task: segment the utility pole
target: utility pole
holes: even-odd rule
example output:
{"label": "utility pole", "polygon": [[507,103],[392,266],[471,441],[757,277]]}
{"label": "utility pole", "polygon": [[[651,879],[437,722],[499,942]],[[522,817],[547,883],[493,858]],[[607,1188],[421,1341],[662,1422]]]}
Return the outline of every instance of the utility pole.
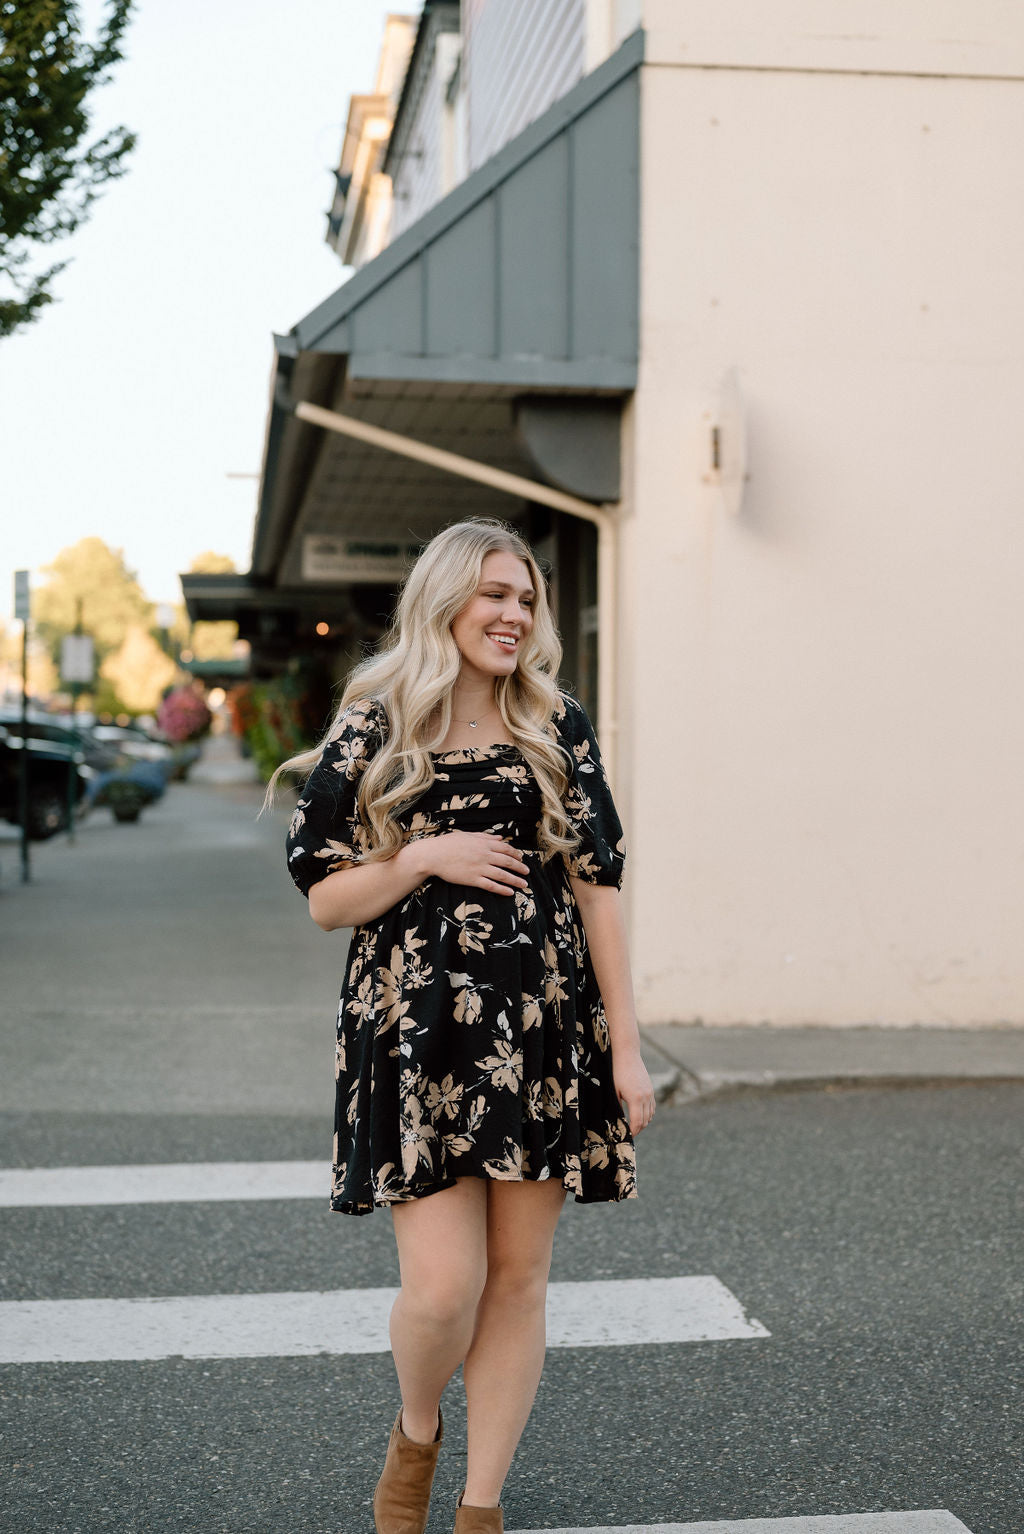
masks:
{"label": "utility pole", "polygon": [[18,800],[21,835],[21,855],[22,883],[30,882],[30,857],[28,828],[29,806],[29,743],[28,720],[28,635],[30,612],[29,570],[19,570],[14,575],[15,618],[22,623],[22,699],[21,744],[19,763],[19,787]]}
{"label": "utility pole", "polygon": [[[94,653],[92,638],[82,632],[83,599],[78,597],[76,609],[76,624],[74,633],[63,638],[61,654],[61,674],[71,693],[71,734],[75,735],[79,695],[84,685],[91,685],[93,679]],[[78,764],[77,753],[73,744],[68,766],[67,807],[69,842],[74,843],[78,793]]]}

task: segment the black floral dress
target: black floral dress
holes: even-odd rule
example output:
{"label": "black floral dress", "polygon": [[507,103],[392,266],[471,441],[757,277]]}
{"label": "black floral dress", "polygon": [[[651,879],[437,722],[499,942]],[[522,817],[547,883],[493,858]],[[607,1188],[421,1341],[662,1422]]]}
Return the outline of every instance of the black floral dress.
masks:
{"label": "black floral dress", "polygon": [[[491,832],[508,839],[529,867],[529,888],[508,896],[431,877],[380,917],[354,929],[338,1014],[336,1057],[337,1089],[331,1208],[351,1215],[430,1194],[466,1175],[512,1181],[558,1178],[580,1203],[636,1197],[634,1146],[614,1088],[607,1022],[569,876],[619,887],[624,859],[622,834],[590,721],[576,699],[560,693],[554,725],[572,763],[566,808],[582,839],[574,855],[541,861],[536,841],[542,801],[535,779],[517,747],[507,744],[434,753],[435,782],[400,818],[406,840],[458,830]],[[356,807],[358,779],[382,741],[388,720],[380,703],[369,700],[349,706],[301,793],[288,834],[288,867],[302,894],[327,874],[362,861],[370,844]]]}

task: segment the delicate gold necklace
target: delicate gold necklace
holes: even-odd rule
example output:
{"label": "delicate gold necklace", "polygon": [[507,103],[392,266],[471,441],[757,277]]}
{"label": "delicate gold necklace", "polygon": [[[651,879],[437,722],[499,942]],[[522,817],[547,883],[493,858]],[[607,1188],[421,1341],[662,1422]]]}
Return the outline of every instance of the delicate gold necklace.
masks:
{"label": "delicate gold necklace", "polygon": [[453,722],[467,725],[472,728],[477,728],[480,720],[487,717],[492,713],[497,712],[493,707],[481,715],[477,719],[465,720],[458,719],[453,715]]}

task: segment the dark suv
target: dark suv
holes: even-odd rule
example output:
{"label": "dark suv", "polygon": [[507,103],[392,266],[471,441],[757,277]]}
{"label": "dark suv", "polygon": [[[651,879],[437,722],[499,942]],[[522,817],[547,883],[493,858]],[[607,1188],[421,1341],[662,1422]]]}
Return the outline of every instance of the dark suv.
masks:
{"label": "dark suv", "polygon": [[[36,724],[30,719],[28,725],[29,777],[28,828],[31,839],[43,840],[68,827],[69,770],[74,769],[76,805],[80,805],[87,792],[94,769],[88,765],[75,735],[51,725]],[[19,822],[19,782],[21,753],[23,745],[21,720],[8,717],[0,725],[0,817],[15,824]]]}

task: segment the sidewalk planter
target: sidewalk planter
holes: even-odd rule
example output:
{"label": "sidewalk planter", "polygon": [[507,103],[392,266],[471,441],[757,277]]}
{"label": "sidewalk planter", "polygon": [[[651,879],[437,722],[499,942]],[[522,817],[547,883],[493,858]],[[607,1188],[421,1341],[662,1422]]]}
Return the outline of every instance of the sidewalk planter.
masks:
{"label": "sidewalk planter", "polygon": [[129,777],[111,774],[106,782],[101,784],[96,794],[95,805],[109,807],[115,820],[122,823],[137,822],[143,808],[152,801],[152,795],[147,789]]}
{"label": "sidewalk planter", "polygon": [[170,765],[170,780],[177,782],[185,781],[191,768],[201,756],[201,747],[195,743],[175,744]]}
{"label": "sidewalk planter", "polygon": [[93,807],[109,807],[116,822],[126,823],[137,822],[143,809],[160,798],[166,786],[163,774],[155,765],[144,763],[134,763],[129,767],[115,769],[99,776],[92,801]]}
{"label": "sidewalk planter", "polygon": [[287,673],[264,683],[246,683],[232,690],[229,699],[233,730],[243,741],[246,754],[251,756],[261,777],[266,781],[282,760],[310,748],[320,736],[332,709],[331,680],[322,668],[297,667]]}
{"label": "sidewalk planter", "polygon": [[[179,687],[168,692],[162,699],[157,712],[157,726],[164,736],[175,747],[194,746],[209,731],[213,716],[203,697],[191,687]],[[182,767],[173,775],[183,777],[199,754],[196,748],[195,755],[181,758]]]}

